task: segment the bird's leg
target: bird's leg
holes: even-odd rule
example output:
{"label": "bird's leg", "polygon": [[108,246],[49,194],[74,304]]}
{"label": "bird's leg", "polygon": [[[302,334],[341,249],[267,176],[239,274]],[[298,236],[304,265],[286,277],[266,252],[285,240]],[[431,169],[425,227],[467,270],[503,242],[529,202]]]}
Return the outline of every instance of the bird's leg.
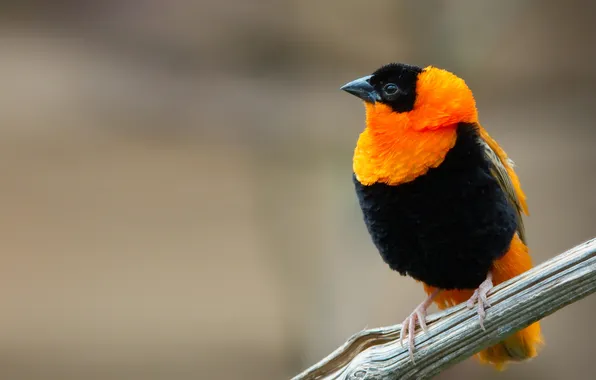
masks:
{"label": "bird's leg", "polygon": [[403,348],[403,340],[404,336],[407,336],[410,359],[414,362],[414,347],[415,349],[414,340],[416,323],[417,319],[424,332],[428,331],[425,319],[426,317],[426,312],[428,308],[432,303],[433,299],[440,293],[440,289],[436,289],[428,296],[426,300],[416,307],[412,313],[403,321],[399,339]]}
{"label": "bird's leg", "polygon": [[487,294],[493,287],[492,274],[489,270],[486,280],[481,283],[467,302],[467,308],[472,309],[476,301],[478,302],[477,310],[478,312],[480,325],[483,330],[485,330],[484,321],[486,314],[485,308],[487,308],[491,306],[487,299]]}

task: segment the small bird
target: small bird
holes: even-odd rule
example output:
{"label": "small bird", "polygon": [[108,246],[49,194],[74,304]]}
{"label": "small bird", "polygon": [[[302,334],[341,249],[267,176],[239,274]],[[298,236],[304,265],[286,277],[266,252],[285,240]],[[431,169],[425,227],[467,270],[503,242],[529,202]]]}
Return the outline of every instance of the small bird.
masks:
{"label": "small bird", "polygon": [[[372,74],[347,83],[341,89],[364,100],[366,115],[365,127],[358,139],[353,158],[353,178],[358,199],[367,229],[384,262],[393,270],[421,282],[428,296],[403,322],[399,341],[407,337],[410,358],[414,361],[414,333],[417,321],[426,332],[426,309],[434,302],[441,310],[466,301],[469,308],[476,307],[481,329],[489,306],[486,294],[496,285],[532,268],[532,261],[527,247],[522,214],[528,215],[526,200],[512,162],[504,151],[479,123],[474,96],[464,81],[452,73],[433,66],[423,68],[401,63],[391,63],[378,69]],[[477,354],[477,358],[502,370],[510,362],[517,362],[535,357],[542,340],[540,325],[536,322]]]}

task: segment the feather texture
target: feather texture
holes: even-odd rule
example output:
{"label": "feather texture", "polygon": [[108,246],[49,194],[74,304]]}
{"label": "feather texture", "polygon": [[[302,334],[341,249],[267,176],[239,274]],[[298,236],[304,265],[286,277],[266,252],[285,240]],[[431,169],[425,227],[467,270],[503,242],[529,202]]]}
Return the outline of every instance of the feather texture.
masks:
{"label": "feather texture", "polygon": [[479,142],[483,148],[485,156],[491,165],[491,172],[516,212],[517,220],[517,233],[524,244],[528,244],[527,243],[522,213],[528,215],[527,205],[525,200],[525,196],[522,190],[517,176],[513,168],[513,161],[507,157],[507,155],[479,124],[477,126],[478,130]]}

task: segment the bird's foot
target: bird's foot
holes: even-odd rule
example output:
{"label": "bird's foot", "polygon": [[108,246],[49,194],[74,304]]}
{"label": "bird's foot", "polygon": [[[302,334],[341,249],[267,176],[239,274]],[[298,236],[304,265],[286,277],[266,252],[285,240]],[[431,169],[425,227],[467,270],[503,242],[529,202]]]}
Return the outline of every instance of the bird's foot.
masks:
{"label": "bird's foot", "polygon": [[467,302],[467,307],[470,309],[474,308],[474,304],[478,301],[477,312],[478,312],[480,325],[483,330],[485,330],[484,324],[484,320],[486,315],[486,308],[491,306],[487,299],[487,294],[493,287],[492,277],[492,273],[489,272],[485,281],[482,282]]}
{"label": "bird's foot", "polygon": [[414,340],[416,324],[417,320],[425,333],[429,331],[426,324],[426,313],[428,308],[432,303],[433,300],[441,290],[437,289],[423,302],[415,308],[413,312],[402,322],[402,326],[399,338],[400,344],[404,347],[403,343],[404,337],[407,337],[409,354],[411,360],[414,362],[414,353],[415,347]]}

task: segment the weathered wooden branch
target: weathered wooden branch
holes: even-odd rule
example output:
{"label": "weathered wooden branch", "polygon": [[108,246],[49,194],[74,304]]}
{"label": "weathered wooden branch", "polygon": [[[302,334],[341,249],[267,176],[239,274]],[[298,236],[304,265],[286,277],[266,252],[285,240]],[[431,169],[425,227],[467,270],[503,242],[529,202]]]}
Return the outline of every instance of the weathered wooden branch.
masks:
{"label": "weathered wooden branch", "polygon": [[462,304],[429,316],[427,320],[429,332],[424,333],[418,328],[415,340],[416,347],[415,364],[410,361],[407,350],[402,348],[398,340],[401,325],[364,330],[352,336],[347,342],[321,361],[296,376],[292,380],[319,379],[420,379],[429,378],[447,368],[469,357],[515,332],[596,291],[596,237],[494,288],[489,294],[489,301],[492,306],[487,311],[484,331],[480,328],[476,311],[468,309]]}

